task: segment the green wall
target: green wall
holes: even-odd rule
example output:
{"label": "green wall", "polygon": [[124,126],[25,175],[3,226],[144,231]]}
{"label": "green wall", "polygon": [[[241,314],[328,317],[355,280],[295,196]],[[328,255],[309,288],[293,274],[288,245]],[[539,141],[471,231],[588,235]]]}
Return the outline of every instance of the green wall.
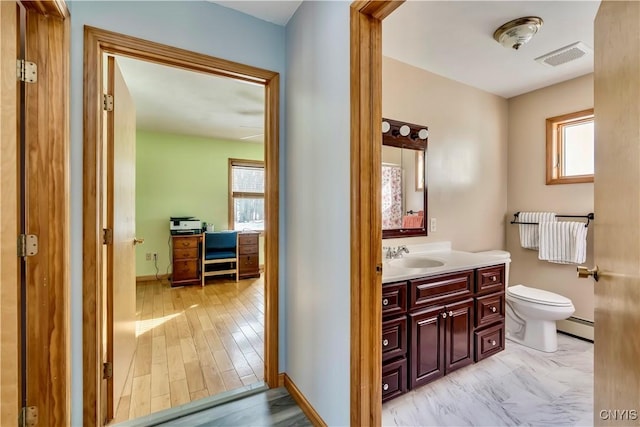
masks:
{"label": "green wall", "polygon": [[146,262],[146,253],[157,253],[159,274],[167,274],[171,261],[169,255],[169,217],[174,216],[193,216],[201,220],[215,225],[215,230],[223,230],[228,228],[228,159],[233,158],[257,160],[264,160],[264,144],[234,141],[226,141],[199,137],[152,132],[139,130],[137,134],[136,155],[136,236],[146,239],[144,244],[136,247],[136,276],[154,275],[156,271],[153,259]]}

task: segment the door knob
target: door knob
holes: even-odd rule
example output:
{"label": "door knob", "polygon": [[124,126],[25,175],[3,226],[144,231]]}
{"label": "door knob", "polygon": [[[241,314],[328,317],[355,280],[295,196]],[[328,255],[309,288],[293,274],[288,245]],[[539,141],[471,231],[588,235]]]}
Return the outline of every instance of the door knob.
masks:
{"label": "door knob", "polygon": [[134,238],[133,243],[135,244],[133,245],[143,244],[144,242],[144,238]]}
{"label": "door knob", "polygon": [[597,265],[592,269],[588,269],[587,267],[579,266],[577,268],[577,276],[580,278],[586,278],[592,276],[596,283],[599,279],[599,269]]}

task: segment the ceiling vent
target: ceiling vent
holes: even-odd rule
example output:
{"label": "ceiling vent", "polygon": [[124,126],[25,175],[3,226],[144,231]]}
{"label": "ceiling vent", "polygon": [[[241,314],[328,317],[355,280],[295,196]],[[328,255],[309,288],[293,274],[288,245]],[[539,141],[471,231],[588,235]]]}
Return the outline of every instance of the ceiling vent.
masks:
{"label": "ceiling vent", "polygon": [[534,59],[540,63],[555,67],[580,58],[588,54],[592,53],[592,49],[582,42],[577,42],[564,47]]}

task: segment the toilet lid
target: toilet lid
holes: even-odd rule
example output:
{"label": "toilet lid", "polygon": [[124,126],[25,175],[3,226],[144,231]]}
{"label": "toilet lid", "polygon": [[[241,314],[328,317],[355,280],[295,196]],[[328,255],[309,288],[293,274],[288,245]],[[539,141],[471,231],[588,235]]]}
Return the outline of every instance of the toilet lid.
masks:
{"label": "toilet lid", "polygon": [[508,295],[521,300],[552,306],[572,306],[571,300],[563,296],[551,292],[522,285],[515,285],[507,288]]}

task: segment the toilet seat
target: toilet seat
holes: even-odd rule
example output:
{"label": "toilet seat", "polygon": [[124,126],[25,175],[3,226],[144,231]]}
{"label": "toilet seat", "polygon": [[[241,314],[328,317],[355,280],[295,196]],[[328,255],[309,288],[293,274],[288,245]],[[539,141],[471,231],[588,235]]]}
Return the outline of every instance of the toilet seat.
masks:
{"label": "toilet seat", "polygon": [[519,300],[543,305],[559,307],[567,307],[572,306],[571,300],[563,296],[551,292],[522,285],[515,285],[507,288],[507,294],[508,296]]}

